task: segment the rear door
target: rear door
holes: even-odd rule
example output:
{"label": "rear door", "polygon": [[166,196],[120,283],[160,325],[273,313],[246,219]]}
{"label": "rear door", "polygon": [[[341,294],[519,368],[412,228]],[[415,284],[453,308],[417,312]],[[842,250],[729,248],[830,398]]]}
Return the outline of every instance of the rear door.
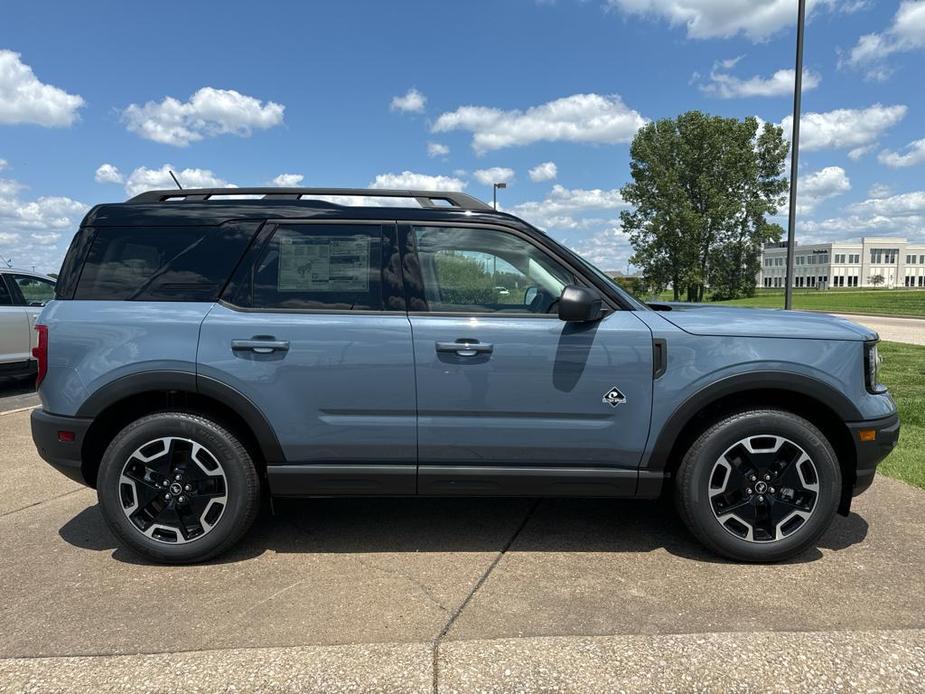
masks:
{"label": "rear door", "polygon": [[410,324],[405,311],[394,222],[285,222],[265,228],[226,294],[226,299],[209,313],[202,326],[198,360],[198,377],[216,379],[242,392],[263,412],[280,442],[286,461],[271,461],[268,473],[274,495],[415,493],[416,451],[414,374]]}
{"label": "rear door", "polygon": [[24,362],[31,358],[31,328],[25,307],[21,305],[16,292],[15,286],[5,273],[0,273],[0,364],[15,364]]}
{"label": "rear door", "polygon": [[[583,282],[576,272],[524,235],[496,227],[422,225],[402,228],[406,249],[406,279],[414,342],[419,420],[420,493],[576,493],[630,495],[635,492],[636,472],[647,438],[651,408],[653,346],[650,329],[630,311],[616,310],[595,323],[566,323],[557,318],[556,303],[564,286]],[[598,482],[583,486],[597,474]]]}

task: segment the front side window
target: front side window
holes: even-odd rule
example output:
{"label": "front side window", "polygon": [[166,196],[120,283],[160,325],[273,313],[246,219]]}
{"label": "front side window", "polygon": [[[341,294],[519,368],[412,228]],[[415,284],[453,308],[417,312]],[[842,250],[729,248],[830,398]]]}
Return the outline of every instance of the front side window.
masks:
{"label": "front side window", "polygon": [[414,243],[423,283],[423,291],[428,310],[434,312],[552,314],[565,286],[575,283],[575,276],[543,251],[519,236],[496,229],[436,227],[414,227]]}
{"label": "front side window", "polygon": [[244,307],[264,309],[303,310],[382,310],[381,267],[381,226],[358,224],[293,224],[279,227],[261,252],[247,280],[243,283],[235,303]]}
{"label": "front side window", "polygon": [[7,286],[3,275],[0,275],[0,306],[9,306],[13,305],[12,296]]}
{"label": "front side window", "polygon": [[54,298],[55,292],[55,286],[53,282],[42,279],[24,275],[13,275],[12,277],[22,295],[26,305],[34,307],[41,307]]}

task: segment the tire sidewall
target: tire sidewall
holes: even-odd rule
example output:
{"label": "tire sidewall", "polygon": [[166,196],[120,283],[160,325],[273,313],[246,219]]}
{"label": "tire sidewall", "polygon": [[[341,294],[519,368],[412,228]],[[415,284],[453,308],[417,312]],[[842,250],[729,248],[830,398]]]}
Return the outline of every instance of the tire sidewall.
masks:
{"label": "tire sidewall", "polygon": [[[163,413],[144,417],[129,425],[118,434],[106,449],[99,468],[97,492],[104,518],[113,532],[136,552],[162,562],[183,563],[203,560],[223,551],[245,531],[253,518],[256,504],[256,474],[251,460],[242,446],[233,435],[212,421],[181,413]],[[147,537],[130,521],[123,511],[119,491],[119,481],[123,467],[131,455],[143,445],[153,440],[171,436],[189,439],[207,448],[221,465],[226,479],[227,491],[226,505],[216,525],[200,538],[188,543],[173,545]]]}
{"label": "tire sidewall", "polygon": [[[709,546],[722,554],[739,560],[761,562],[783,560],[804,551],[828,529],[837,510],[841,492],[841,472],[832,447],[821,432],[809,422],[793,414],[773,411],[743,413],[729,418],[712,427],[695,442],[684,461],[688,478],[681,491],[687,498],[680,500],[686,507],[689,519],[694,526],[695,533]],[[810,517],[801,527],[783,539],[764,543],[752,542],[736,537],[721,525],[713,512],[708,492],[710,477],[715,463],[729,448],[742,439],[757,435],[771,435],[784,437],[801,447],[810,457],[815,465],[819,481],[819,490],[814,509]]]}

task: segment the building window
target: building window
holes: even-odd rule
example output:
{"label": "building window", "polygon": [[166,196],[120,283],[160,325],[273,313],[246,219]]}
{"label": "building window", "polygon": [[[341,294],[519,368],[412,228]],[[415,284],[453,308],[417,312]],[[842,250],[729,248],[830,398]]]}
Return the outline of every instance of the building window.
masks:
{"label": "building window", "polygon": [[891,249],[875,248],[870,250],[871,264],[895,264],[898,256],[898,249]]}
{"label": "building window", "polygon": [[916,264],[917,259],[917,255],[907,255],[906,258],[906,263],[909,264]]}

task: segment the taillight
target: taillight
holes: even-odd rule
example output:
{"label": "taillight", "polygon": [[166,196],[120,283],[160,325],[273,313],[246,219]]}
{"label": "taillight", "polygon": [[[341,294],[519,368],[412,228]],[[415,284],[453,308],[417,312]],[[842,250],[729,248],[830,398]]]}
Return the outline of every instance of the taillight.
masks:
{"label": "taillight", "polygon": [[38,334],[37,346],[32,349],[32,354],[37,362],[37,370],[36,389],[40,386],[47,373],[48,363],[48,326],[36,323],[35,328]]}

